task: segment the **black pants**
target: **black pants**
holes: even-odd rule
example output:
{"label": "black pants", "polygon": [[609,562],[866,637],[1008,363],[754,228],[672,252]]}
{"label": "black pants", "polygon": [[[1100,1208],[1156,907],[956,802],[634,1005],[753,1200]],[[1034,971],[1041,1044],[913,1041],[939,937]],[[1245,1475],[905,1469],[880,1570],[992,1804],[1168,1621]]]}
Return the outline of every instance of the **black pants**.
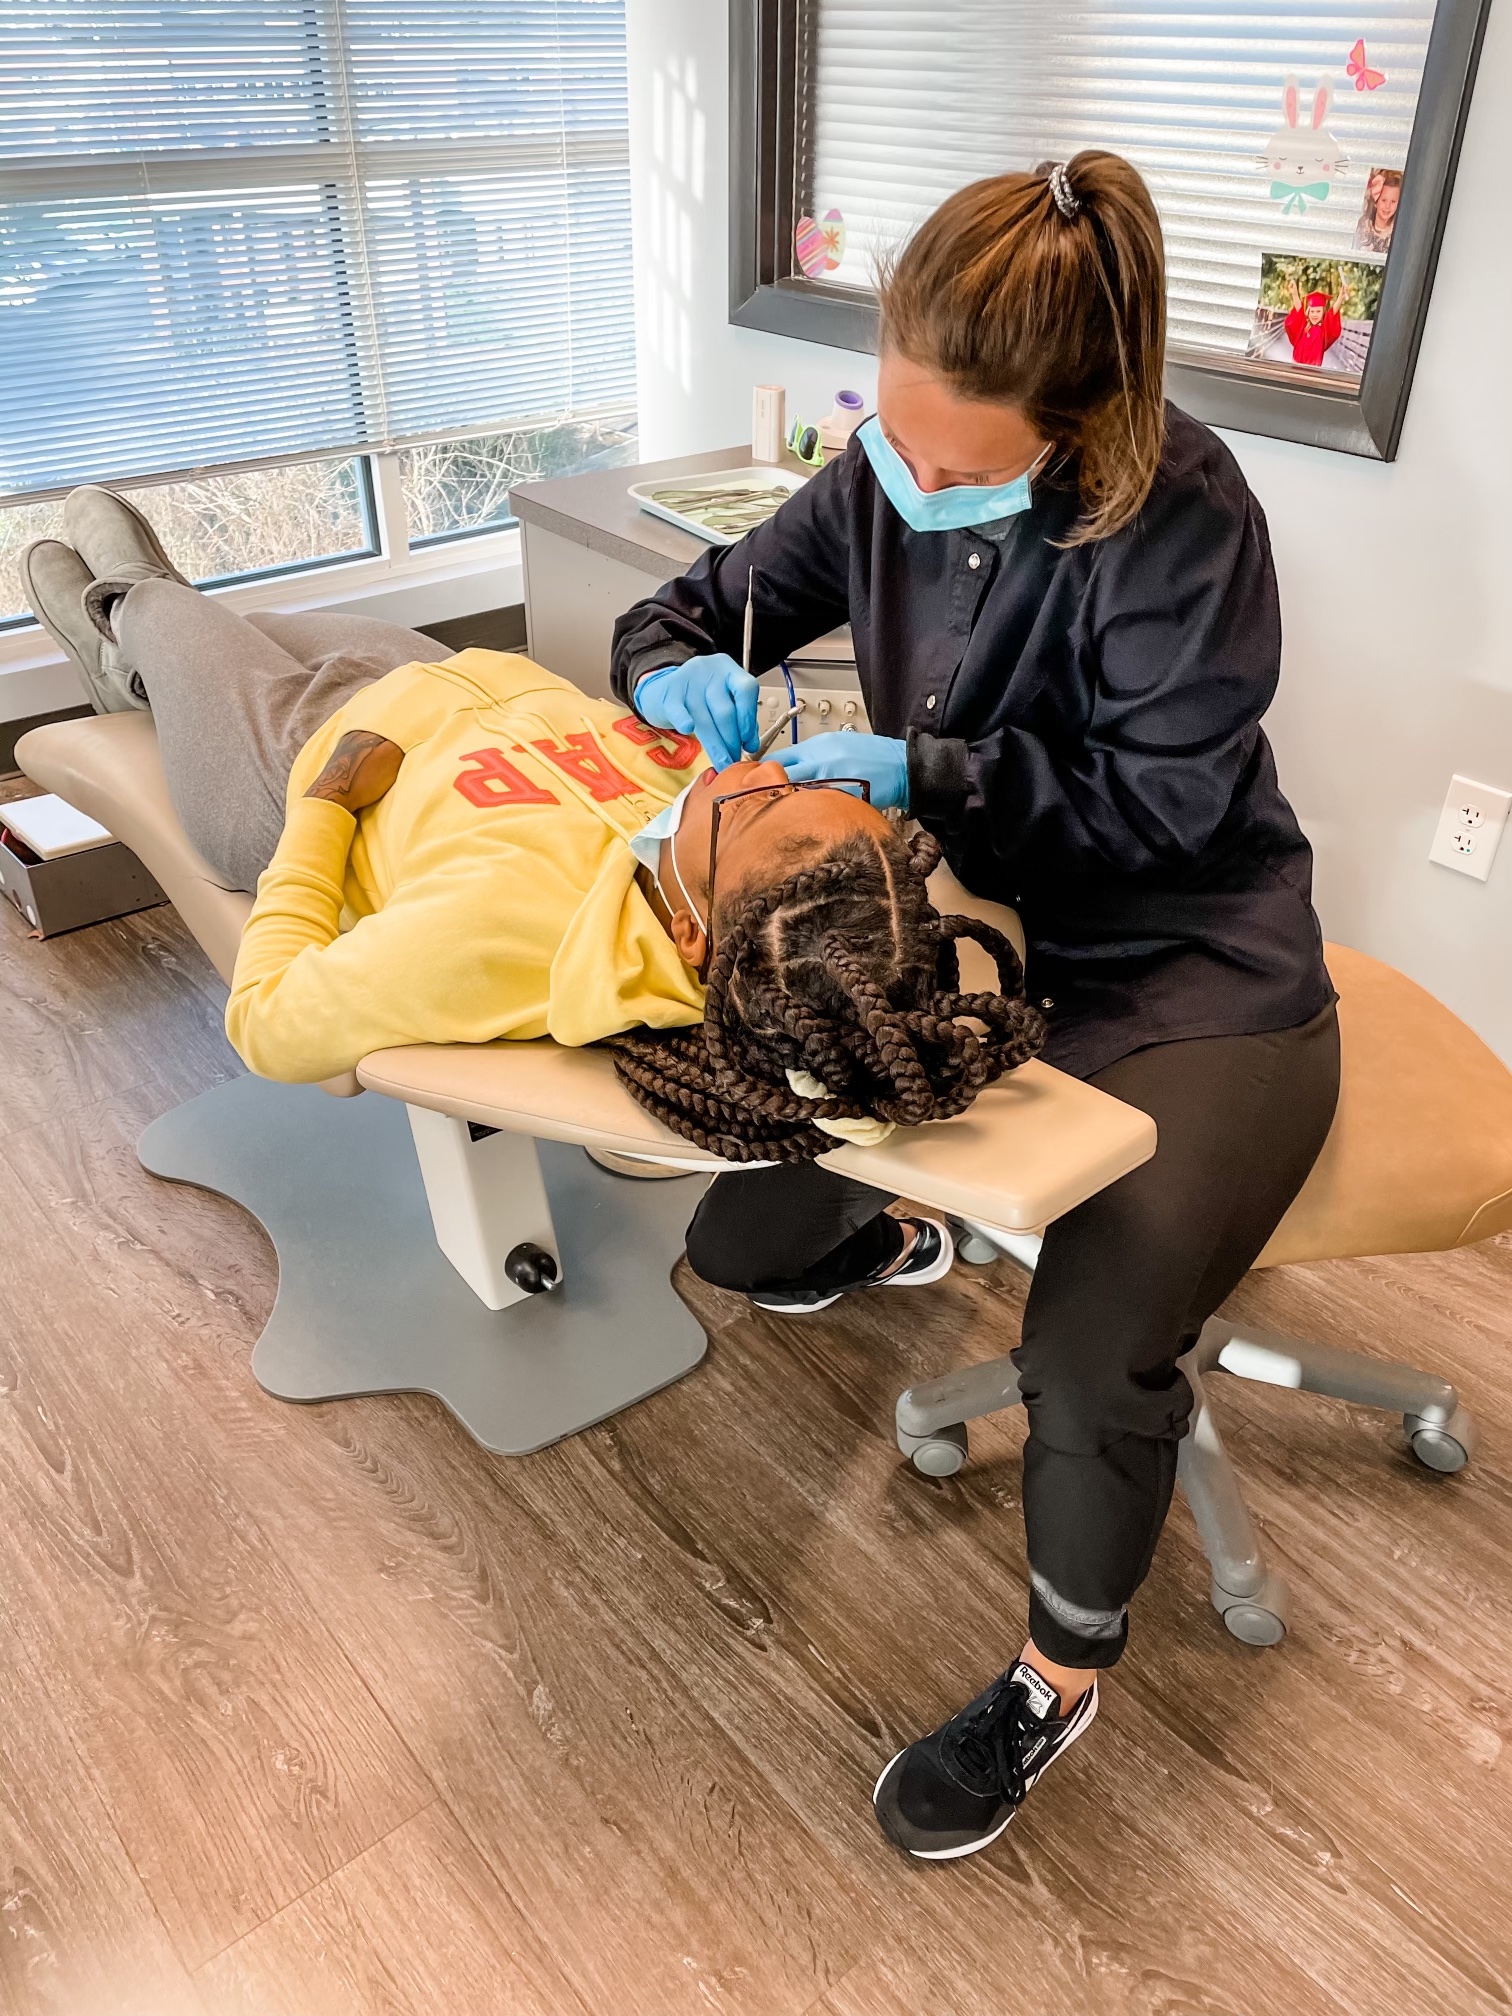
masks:
{"label": "black pants", "polygon": [[[1329,1131],[1337,1098],[1340,1054],[1333,1007],[1307,1024],[1269,1034],[1187,1040],[1146,1048],[1094,1075],[1090,1082],[1153,1116],[1160,1142],[1152,1160],[1056,1221],[1047,1230],[1014,1357],[1028,1414],[1023,1494],[1031,1579],[1030,1631],[1041,1652],[1066,1666],[1105,1667],[1119,1659],[1127,1636],[1127,1604],[1147,1573],[1168,1508],[1193,1394],[1175,1362],[1249,1269],[1305,1179]],[[809,1164],[723,1174],[710,1186],[688,1231],[688,1258],[701,1279],[735,1290],[852,1286],[900,1250],[902,1235],[882,1193]]]}

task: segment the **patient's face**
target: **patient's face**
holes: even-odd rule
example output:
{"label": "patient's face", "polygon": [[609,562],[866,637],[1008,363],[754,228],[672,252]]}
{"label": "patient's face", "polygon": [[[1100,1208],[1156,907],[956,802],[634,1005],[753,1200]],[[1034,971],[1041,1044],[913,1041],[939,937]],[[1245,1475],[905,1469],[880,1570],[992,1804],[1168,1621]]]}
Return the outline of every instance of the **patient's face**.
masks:
{"label": "patient's face", "polygon": [[[752,797],[725,806],[720,818],[716,884],[720,898],[770,884],[795,872],[795,861],[809,846],[815,857],[843,834],[871,828],[886,830],[886,820],[857,795],[837,788]],[[677,862],[691,890],[707,899],[709,848],[715,802],[722,797],[788,783],[787,773],[775,762],[745,760],[717,772],[711,768],[696,782],[687,802],[678,835]]]}
{"label": "patient's face", "polygon": [[[806,856],[818,857],[834,842],[850,832],[887,830],[886,818],[856,795],[839,788],[797,791],[748,798],[726,806],[720,816],[716,888],[721,905],[732,895],[748,893],[798,873]],[[724,796],[788,783],[787,773],[777,763],[746,760],[716,772],[712,767],[694,782],[675,841],[677,867],[685,885],[707,920],[709,852],[715,801]],[[674,918],[673,937],[683,958],[697,967],[704,951],[700,921],[681,909]]]}

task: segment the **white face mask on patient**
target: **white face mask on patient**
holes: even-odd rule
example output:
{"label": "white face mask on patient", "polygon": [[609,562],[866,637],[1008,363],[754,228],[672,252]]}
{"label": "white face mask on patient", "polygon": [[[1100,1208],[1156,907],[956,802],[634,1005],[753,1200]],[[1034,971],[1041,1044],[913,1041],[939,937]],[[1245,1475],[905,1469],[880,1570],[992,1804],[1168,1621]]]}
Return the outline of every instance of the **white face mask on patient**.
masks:
{"label": "white face mask on patient", "polygon": [[[690,783],[628,843],[637,861],[649,871],[670,912],[675,908],[660,885],[659,871],[661,848],[664,841],[670,841],[680,826],[687,798],[694,786]],[[676,863],[675,848],[669,854],[673,876],[684,901],[702,930],[703,920],[683,882]]]}

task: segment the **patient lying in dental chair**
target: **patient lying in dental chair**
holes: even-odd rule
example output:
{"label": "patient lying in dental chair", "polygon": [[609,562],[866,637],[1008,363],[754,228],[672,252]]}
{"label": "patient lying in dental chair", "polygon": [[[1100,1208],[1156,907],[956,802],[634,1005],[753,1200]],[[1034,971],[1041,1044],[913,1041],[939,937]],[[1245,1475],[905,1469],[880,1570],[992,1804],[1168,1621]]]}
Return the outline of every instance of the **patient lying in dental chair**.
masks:
{"label": "patient lying in dental chair", "polygon": [[[978,919],[938,917],[924,888],[939,851],[927,837],[907,841],[855,791],[792,787],[780,767],[747,760],[716,774],[693,739],[653,728],[519,656],[472,649],[444,659],[422,634],[347,615],[242,617],[175,578],[144,521],[105,492],[72,512],[96,553],[31,548],[28,576],[38,616],[69,650],[91,687],[151,704],[170,792],[191,840],[229,882],[258,889],[227,1004],[228,1035],[254,1072],[294,1082],[333,1078],[373,1051],[404,1045],[550,1037],[569,1046],[608,1041],[629,1090],[673,1131],[734,1161],[805,1159],[837,1144],[964,1110],[982,1087],[1036,1052],[1040,1034],[1011,945]],[[996,959],[1000,993],[961,994],[954,940],[980,941]]]}

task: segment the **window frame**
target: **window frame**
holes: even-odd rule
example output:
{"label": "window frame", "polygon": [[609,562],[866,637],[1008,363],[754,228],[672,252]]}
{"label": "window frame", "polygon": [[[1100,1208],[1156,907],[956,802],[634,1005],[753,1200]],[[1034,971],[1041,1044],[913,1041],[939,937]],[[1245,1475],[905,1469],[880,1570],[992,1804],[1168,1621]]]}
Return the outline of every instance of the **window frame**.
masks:
{"label": "window frame", "polygon": [[[283,581],[351,565],[384,561],[391,557],[385,547],[375,454],[360,451],[343,455],[339,453],[299,458],[256,459],[185,471],[154,479],[130,478],[110,488],[139,491],[221,474],[229,475],[289,467],[297,460],[320,460],[355,464],[364,545],[344,551],[307,557],[207,579],[195,584],[203,593],[218,593],[225,589]],[[35,618],[27,613],[7,615],[0,611],[0,642],[41,629]],[[67,489],[41,493],[41,501],[68,496]],[[21,506],[0,495],[0,513]],[[24,502],[40,501],[34,492]]]}
{"label": "window frame", "polygon": [[[356,610],[372,600],[375,614],[410,627],[524,599],[519,523],[478,529],[436,546],[411,545],[398,451],[381,450],[354,457],[366,463],[373,504],[371,552],[342,554],[223,579],[202,591],[244,614],[256,609],[307,610],[331,606]],[[79,698],[75,676],[53,639],[28,615],[0,628],[0,722],[70,705]],[[453,607],[461,585],[475,580],[486,599]],[[220,471],[177,472],[170,480]],[[222,464],[228,472],[258,465]],[[282,466],[290,457],[260,465]]]}
{"label": "window frame", "polygon": [[[1491,0],[1438,0],[1403,179],[1402,198],[1371,344],[1359,388],[1335,387],[1299,367],[1245,359],[1214,360],[1194,348],[1172,345],[1167,354],[1167,391],[1179,406],[1210,425],[1388,461],[1396,458],[1449,207]],[[728,0],[730,61],[729,266],[730,323],[853,351],[875,352],[878,308],[870,290],[822,285],[796,271],[793,251],[798,27],[807,0]]]}
{"label": "window frame", "polygon": [[[357,612],[370,600],[377,614],[411,627],[524,600],[521,529],[516,517],[420,539],[413,536],[403,482],[400,449],[380,449],[346,457],[361,463],[368,548],[251,571],[200,585],[202,591],[238,610],[344,608]],[[0,723],[69,704],[78,697],[74,680],[54,642],[30,614],[0,620]],[[174,473],[163,482],[263,467],[283,467],[293,460],[330,459],[323,453],[302,458],[281,457]],[[135,477],[115,488],[150,487]],[[447,434],[439,440],[467,439]],[[452,606],[459,594],[464,606]]]}

